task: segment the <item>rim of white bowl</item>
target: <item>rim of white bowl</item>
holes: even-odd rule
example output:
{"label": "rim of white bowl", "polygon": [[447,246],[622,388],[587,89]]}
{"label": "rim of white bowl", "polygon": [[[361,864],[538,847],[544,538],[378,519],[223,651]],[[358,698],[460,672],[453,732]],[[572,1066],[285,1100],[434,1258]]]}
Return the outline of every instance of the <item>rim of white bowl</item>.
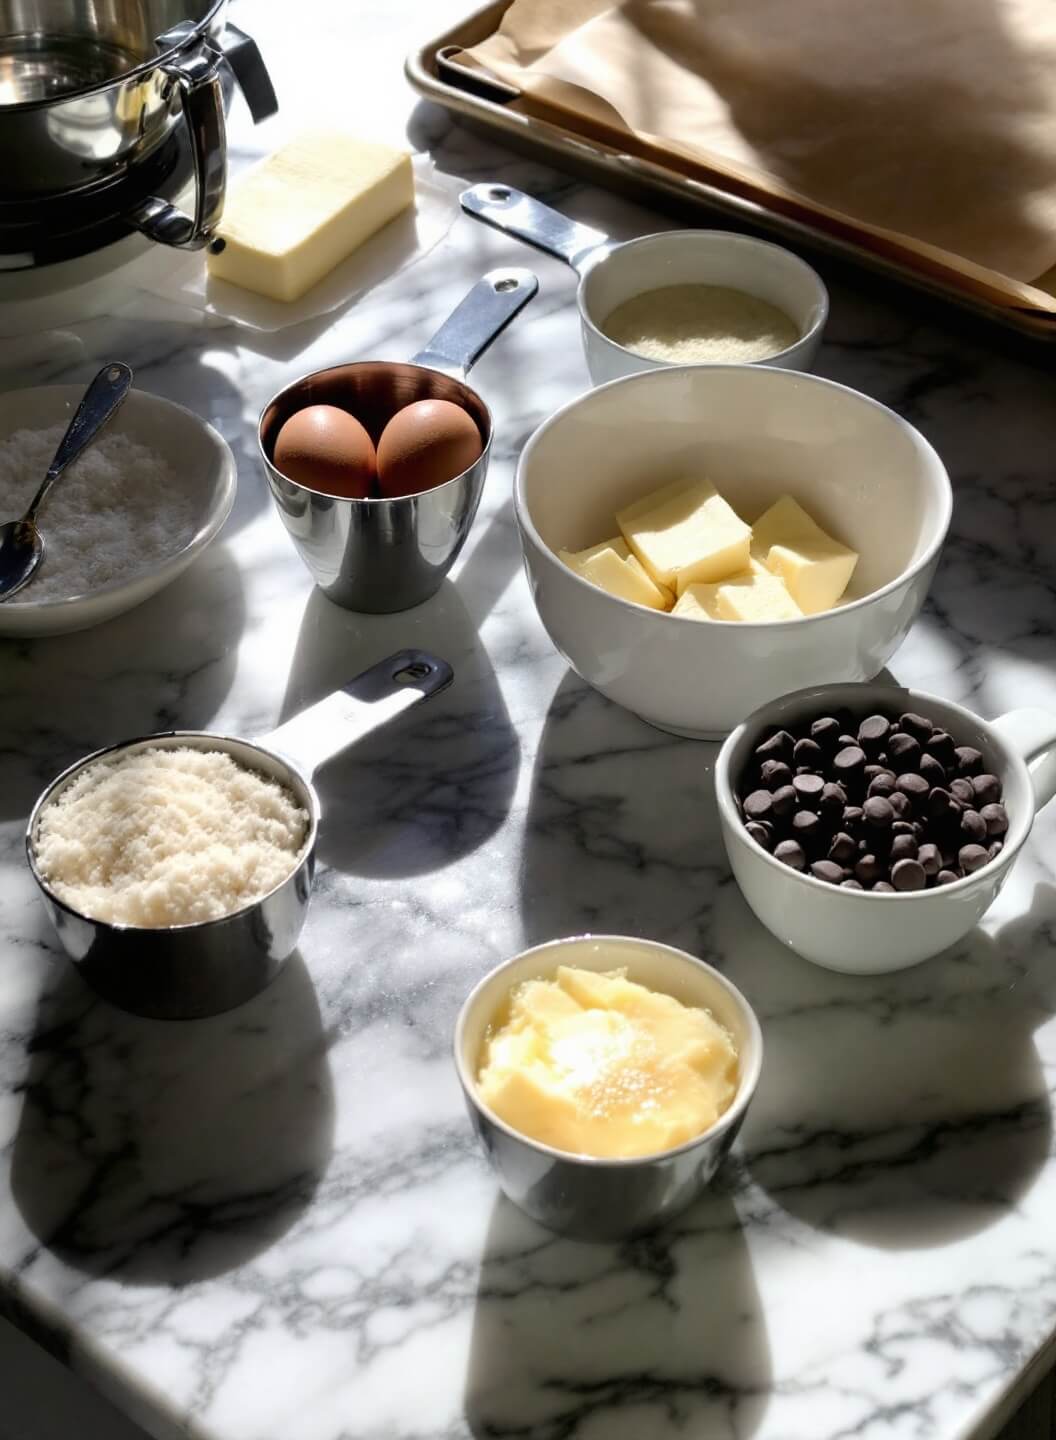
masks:
{"label": "rim of white bowl", "polygon": [[[584,392],[570,400],[540,423],[521,451],[516,470],[513,489],[515,515],[522,534],[527,533],[547,561],[558,567],[586,590],[601,594],[611,603],[660,622],[748,631],[821,624],[870,604],[908,582],[933,562],[944,544],[952,518],[953,494],[948,472],[937,451],[916,427],[885,405],[862,392],[823,377],[769,365],[695,365],[669,366],[618,378]],[[934,536],[920,556],[888,583],[833,609],[782,620],[734,622],[692,618],[654,610],[603,591],[565,565],[547,543],[543,541],[529,513],[524,493],[524,474],[531,457],[542,437],[573,409],[586,405],[592,397],[621,386],[670,383],[669,377],[690,374],[711,375],[736,371],[744,376],[769,375],[782,377],[779,383],[816,385],[841,392],[889,417],[920,448],[941,483],[937,486],[942,503],[940,519]]]}
{"label": "rim of white bowl", "polygon": [[[493,1125],[512,1138],[546,1156],[594,1168],[619,1170],[672,1158],[720,1135],[743,1116],[755,1093],[762,1069],[763,1045],[761,1026],[753,1008],[739,988],[713,966],[686,951],[666,943],[631,935],[585,932],[542,942],[519,952],[491,969],[474,985],[460,1008],[454,1031],[453,1054],[459,1080],[468,1099]],[[463,1059],[463,1037],[468,1018],[484,989],[499,975],[527,957],[547,951],[556,951],[584,941],[603,942],[614,941],[665,952],[692,968],[705,971],[730,997],[742,1016],[751,1039],[753,1053],[751,1064],[744,1070],[739,1069],[737,1092],[728,1109],[707,1129],[676,1147],[632,1157],[595,1157],[559,1149],[532,1138],[503,1121],[480,1097],[475,1075],[469,1073]]]}
{"label": "rim of white bowl", "polygon": [[[705,244],[750,250],[766,250],[776,252],[799,268],[814,288],[816,317],[792,344],[760,360],[743,362],[751,366],[766,365],[776,369],[775,361],[790,355],[815,338],[827,323],[830,305],[828,290],[818,273],[798,255],[777,243],[738,233],[715,229],[699,230],[681,230],[654,232],[613,245],[605,256],[590,266],[583,275],[577,288],[577,306],[582,321],[596,337],[614,350],[661,368],[686,368],[647,356],[614,340],[604,332],[590,314],[585,299],[585,290],[590,276],[616,252],[639,247],[676,237],[691,236]],[[692,368],[714,369],[730,362],[691,361]],[[745,291],[757,299],[763,299],[756,290]]]}
{"label": "rim of white bowl", "polygon": [[1030,809],[1012,819],[999,855],[975,872],[940,888],[909,892],[881,892],[846,890],[785,865],[756,843],[748,833],[733,799],[733,781],[730,771],[732,754],[747,730],[777,724],[773,712],[788,703],[815,696],[820,700],[834,696],[833,704],[839,706],[842,697],[868,690],[871,695],[884,688],[921,704],[923,714],[929,704],[955,712],[959,718],[985,731],[987,744],[1003,760],[1006,767],[1020,772],[1030,794],[1032,784],[1029,767],[987,720],[955,702],[933,694],[902,686],[887,687],[868,682],[841,682],[812,686],[791,692],[756,709],[731,731],[721,745],[714,768],[716,798],[722,817],[762,861],[779,873],[829,896],[835,891],[850,898],[853,903],[923,902],[959,893],[1009,867],[1029,837],[1037,811]]}
{"label": "rim of white bowl", "polygon": [[[232,511],[237,489],[237,466],[229,444],[214,426],[187,407],[159,395],[132,388],[121,408],[155,404],[186,417],[200,431],[205,433],[219,456],[220,468],[214,492],[199,524],[187,544],[150,571],[141,571],[93,590],[48,601],[16,600],[9,602],[12,615],[59,615],[66,609],[104,599],[114,599],[123,592],[138,587],[149,574],[155,594],[163,588],[217,536]],[[65,391],[78,398],[83,394],[83,387],[72,385],[30,387],[6,393],[22,395],[52,393]],[[42,524],[46,531],[46,511]],[[8,638],[19,638],[12,632]]]}

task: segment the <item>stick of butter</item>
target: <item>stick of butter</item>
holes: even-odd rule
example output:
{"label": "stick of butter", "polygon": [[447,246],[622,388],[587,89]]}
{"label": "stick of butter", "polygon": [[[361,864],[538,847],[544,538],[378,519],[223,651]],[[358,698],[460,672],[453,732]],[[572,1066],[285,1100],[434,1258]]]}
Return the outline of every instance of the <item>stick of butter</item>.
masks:
{"label": "stick of butter", "polygon": [[813,614],[832,608],[842,596],[850,580],[858,560],[858,554],[829,536],[791,496],[785,494],[762,515],[753,528],[753,548],[762,555],[769,570],[783,579],[791,596],[804,614]]}
{"label": "stick of butter", "polygon": [[656,582],[682,595],[689,584],[715,582],[748,568],[751,531],[708,481],[682,481],[662,488],[618,513],[616,521],[631,550]]}
{"label": "stick of butter", "polygon": [[409,154],[334,131],[307,132],[279,149],[249,173],[228,198],[217,236],[224,248],[207,256],[209,274],[278,301],[292,301],[303,295],[380,228],[415,202],[413,175]]}

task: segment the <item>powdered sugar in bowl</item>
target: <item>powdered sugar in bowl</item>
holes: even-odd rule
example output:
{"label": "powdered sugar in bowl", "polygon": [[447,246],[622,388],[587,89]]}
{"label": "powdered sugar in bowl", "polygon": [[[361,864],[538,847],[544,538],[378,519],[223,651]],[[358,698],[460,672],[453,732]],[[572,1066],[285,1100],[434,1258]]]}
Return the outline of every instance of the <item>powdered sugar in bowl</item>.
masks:
{"label": "powdered sugar in bowl", "polygon": [[[66,633],[98,624],[138,605],[176,578],[217,535],[232,508],[236,487],[236,465],[227,443],[213,428],[189,410],[134,388],[106,430],[60,480],[46,503],[47,557],[30,584],[0,607],[0,636],[29,637]],[[0,521],[15,517],[24,511],[84,390],[80,385],[32,388],[0,394]]]}

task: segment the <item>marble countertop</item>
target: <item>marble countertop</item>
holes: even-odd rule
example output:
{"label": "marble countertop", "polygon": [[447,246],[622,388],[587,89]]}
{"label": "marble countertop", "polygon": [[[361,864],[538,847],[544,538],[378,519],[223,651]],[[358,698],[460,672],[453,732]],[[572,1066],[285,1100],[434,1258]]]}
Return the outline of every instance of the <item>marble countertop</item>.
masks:
{"label": "marble countertop", "polygon": [[[141,386],[189,405],[221,429],[238,457],[240,497],[220,542],[158,598],[92,633],[0,648],[0,1305],[154,1433],[210,1440],[629,1440],[763,1436],[770,1440],[955,1440],[987,1434],[1051,1345],[1056,1319],[1051,1093],[1056,1071],[1056,807],[1042,816],[1009,884],[982,927],[954,952],[904,974],[863,980],[823,973],[785,951],[754,922],[725,865],[713,810],[710,747],[661,734],[604,701],[569,673],[538,624],[522,572],[509,495],[515,455],[537,422],[586,385],[569,271],[453,214],[433,250],[339,315],[268,335],[140,306],[75,325],[32,364],[5,348],[23,384],[86,379],[101,358],[127,357]],[[322,771],[321,873],[303,943],[272,988],[236,1013],[183,1026],[136,1020],[93,999],[61,958],[23,863],[23,821],[41,785],[81,753],[123,736],[176,725],[260,733],[394,648],[431,647],[455,664],[457,684],[427,708]],[[766,1070],[739,1144],[711,1194],[666,1231],[617,1248],[574,1245],[540,1231],[502,1200],[469,1132],[448,1051],[454,1015],[475,978],[525,944],[593,927],[673,941],[720,966],[751,998],[765,1026]],[[542,292],[474,372],[495,414],[498,442],[482,508],[462,562],[432,602],[403,616],[363,617],[331,607],[313,588],[274,514],[253,454],[259,406],[289,377],[343,357],[411,355],[484,268],[513,261],[537,268]],[[957,495],[953,531],[924,615],[889,667],[894,677],[994,714],[1016,703],[1056,704],[1056,541],[1051,484],[1056,415],[1044,362],[868,280],[824,266],[834,300],[820,371],[876,396],[919,425],[950,466]],[[291,29],[282,0],[258,0],[238,12],[272,63],[287,121],[330,115],[431,152],[440,182],[497,177],[557,200],[578,218],[626,237],[668,222],[475,138],[413,99],[399,72],[404,52],[458,14],[458,4],[318,0],[310,36]],[[232,136],[240,159],[275,142],[236,111]]]}

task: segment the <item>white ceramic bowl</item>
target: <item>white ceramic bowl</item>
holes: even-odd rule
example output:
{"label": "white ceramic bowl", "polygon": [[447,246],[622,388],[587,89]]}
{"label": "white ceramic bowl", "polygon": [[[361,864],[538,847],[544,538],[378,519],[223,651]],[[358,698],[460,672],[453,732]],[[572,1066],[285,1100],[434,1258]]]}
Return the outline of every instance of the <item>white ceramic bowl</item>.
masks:
{"label": "white ceramic bowl", "polygon": [[[762,1066],[762,1039],[758,1021],[744,996],[721,973],[682,950],[642,939],[617,936],[584,936],[547,942],[506,961],[481,980],[464,1003],[455,1028],[454,1057],[470,1118],[506,1196],[535,1219],[556,1231],[589,1240],[609,1241],[654,1228],[679,1212],[703,1191],[732,1145],[755,1090]],[[477,1077],[485,1034],[513,987],[528,979],[551,978],[560,964],[596,971],[624,967],[629,979],[670,995],[687,1005],[705,1007],[731,1032],[739,1060],[737,1091],[730,1106],[712,1127],[678,1148],[633,1159],[606,1160],[572,1154],[531,1139],[508,1126],[479,1097]]]}
{"label": "white ceramic bowl", "polygon": [[816,271],[792,253],[768,242],[726,231],[691,230],[652,234],[618,245],[585,268],[577,295],[586,361],[595,386],[630,374],[671,367],[669,362],[648,358],[614,342],[604,333],[603,324],[619,305],[645,292],[669,286],[689,284],[730,287],[770,302],[790,317],[800,333],[797,342],[761,363],[780,368],[810,370],[821,341],[828,313],[828,294]]}
{"label": "white ceramic bowl", "polygon": [[[853,974],[877,974],[908,968],[956,944],[979,920],[996,897],[1029,834],[1035,814],[1056,793],[1056,714],[1036,709],[1012,711],[989,724],[962,707],[929,694],[887,685],[813,686],[758,709],[727,738],[716,762],[715,785],[723,838],[734,875],[753,912],[777,938],[804,957],[828,969]],[[972,745],[983,753],[985,770],[1000,777],[1009,824],[1001,853],[978,871],[945,887],[913,893],[893,894],[848,890],[792,870],[757,845],[743,828],[733,794],[755,745],[775,728],[785,728],[840,708],[850,709],[853,715],[919,713],[938,722],[960,744]]]}
{"label": "white ceramic bowl", "polygon": [[[188,544],[165,562],[126,581],[122,581],[81,596],[39,603],[21,599],[0,605],[0,637],[31,638],[72,632],[99,624],[139,605],[179,576],[218,534],[233,506],[236,488],[236,466],[230,447],[213,427],[183,406],[134,388],[105,433],[123,433],[150,448],[169,464],[178,481],[191,497],[196,511],[196,529]],[[68,422],[83,394],[83,387],[64,385],[11,391],[0,396],[0,441],[19,429],[43,429]],[[45,504],[39,526],[48,535],[48,509]]]}
{"label": "white ceramic bowl", "polygon": [[[952,496],[947,474],[935,451],[911,425],[867,396],[818,377],[760,366],[685,366],[636,375],[587,392],[556,412],[532,436],[520,457],[515,484],[515,508],[535,604],[552,641],[578,674],[610,699],[664,730],[696,738],[720,738],[760,704],[809,683],[873,678],[905,637],[925,598],[951,518]],[[615,511],[683,475],[705,475],[745,519],[752,521],[787,490],[826,528],[861,554],[846,600],[832,611],[782,622],[756,624],[698,621],[657,612],[620,600],[574,574],[557,557],[558,548],[579,549],[616,533]]]}

